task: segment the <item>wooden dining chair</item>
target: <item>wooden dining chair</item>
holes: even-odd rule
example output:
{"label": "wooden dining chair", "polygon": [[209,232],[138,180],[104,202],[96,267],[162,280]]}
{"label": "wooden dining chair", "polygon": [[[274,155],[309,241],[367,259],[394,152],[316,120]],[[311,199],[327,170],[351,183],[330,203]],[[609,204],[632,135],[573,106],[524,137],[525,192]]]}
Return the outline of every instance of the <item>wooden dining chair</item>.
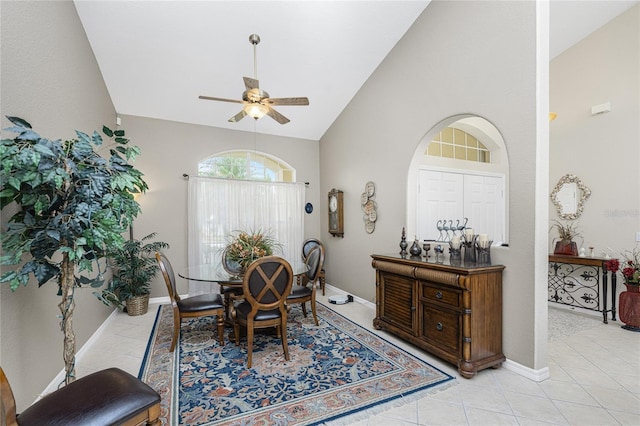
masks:
{"label": "wooden dining chair", "polygon": [[[324,245],[319,239],[311,238],[304,241],[302,247],[302,256],[303,262],[307,263],[306,262],[308,254],[310,253],[312,249],[318,246],[322,247],[324,254]],[[324,266],[323,265],[318,275],[317,282],[319,283],[322,290],[322,295],[325,296],[325,285],[326,283]],[[299,275],[297,278],[297,285],[303,285],[303,275]]]}
{"label": "wooden dining chair", "polygon": [[18,414],[12,389],[2,368],[0,366],[0,412],[2,416],[0,424],[9,426],[74,425],[119,425],[123,426],[160,425],[160,409],[161,397],[156,391],[140,380],[128,373],[118,368],[105,369],[80,378],[44,396]]}
{"label": "wooden dining chair", "polygon": [[301,275],[302,282],[293,287],[287,299],[287,305],[291,306],[300,303],[304,317],[307,317],[306,302],[310,302],[312,314],[316,325],[319,325],[316,312],[316,283],[321,272],[324,261],[324,247],[321,245],[317,245],[310,250],[306,258],[307,271]]}
{"label": "wooden dining chair", "polygon": [[235,341],[239,345],[240,326],[246,327],[247,333],[247,349],[248,353],[247,366],[251,369],[254,333],[254,329],[275,327],[277,331],[277,336],[281,338],[285,359],[289,361],[286,326],[287,320],[286,300],[291,290],[293,282],[293,272],[289,263],[283,258],[276,256],[267,256],[254,261],[244,274],[243,285],[244,300],[236,304],[233,310]]}
{"label": "wooden dining chair", "polygon": [[176,289],[175,277],[173,269],[169,261],[163,254],[156,252],[155,256],[163,275],[170,298],[173,311],[174,322],[173,327],[173,335],[170,352],[173,352],[180,334],[181,322],[183,318],[190,318],[208,316],[216,316],[216,321],[218,334],[218,338],[220,345],[224,345],[224,304],[222,298],[219,294],[204,294],[185,298],[181,298]]}

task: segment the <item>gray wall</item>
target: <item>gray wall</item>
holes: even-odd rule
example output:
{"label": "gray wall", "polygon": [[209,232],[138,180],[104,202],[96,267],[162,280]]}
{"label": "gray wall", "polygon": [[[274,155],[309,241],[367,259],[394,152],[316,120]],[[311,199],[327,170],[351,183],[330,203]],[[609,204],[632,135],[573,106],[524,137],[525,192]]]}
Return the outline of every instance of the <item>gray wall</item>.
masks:
{"label": "gray wall", "polygon": [[[366,83],[320,141],[320,174],[323,194],[335,187],[345,191],[345,238],[325,238],[327,246],[326,264],[327,282],[370,301],[375,300],[375,277],[369,254],[397,253],[402,227],[407,225],[407,173],[415,148],[425,134],[447,117],[462,114],[473,114],[484,117],[496,126],[504,138],[508,154],[510,187],[510,247],[497,252],[493,260],[506,265],[504,276],[504,352],[507,357],[530,368],[545,367],[544,357],[536,362],[536,352],[545,352],[535,346],[534,308],[536,271],[534,265],[536,169],[536,11],[534,2],[449,2],[433,1]],[[375,181],[378,216],[375,232],[369,235],[364,232],[359,201],[364,185],[369,180]],[[538,280],[546,280],[546,272],[538,269]],[[327,235],[327,225],[323,222],[323,236]]]}
{"label": "gray wall", "polygon": [[[640,231],[640,169],[638,165],[640,156],[640,5],[636,5],[550,62],[550,109],[559,115],[550,125],[550,189],[554,188],[559,179],[566,174],[575,174],[593,192],[586,202],[583,215],[576,221],[582,231],[582,241],[586,247],[595,246],[597,256],[602,256],[602,249],[611,248],[616,255],[635,246],[635,233]],[[611,101],[612,112],[591,116],[591,107]],[[550,203],[549,215],[552,220],[558,218],[555,206]],[[557,236],[553,231],[550,240]]]}
{"label": "gray wall", "polygon": [[[187,187],[188,183],[182,174],[197,175],[198,162],[218,152],[236,149],[254,150],[268,153],[282,159],[296,169],[296,181],[309,183],[306,189],[306,200],[316,207],[311,214],[305,214],[305,237],[318,236],[322,211],[319,207],[318,141],[273,136],[131,116],[122,116],[122,127],[133,142],[140,147],[142,153],[134,164],[144,175],[150,190],[138,199],[143,212],[134,224],[134,237],[140,238],[152,232],[158,232],[157,239],[170,243],[170,249],[165,252],[178,272],[187,265]],[[152,286],[151,297],[167,297],[165,283],[158,276]],[[178,284],[180,293],[187,293],[187,283],[179,279]]]}
{"label": "gray wall", "polygon": [[[42,136],[52,138],[70,138],[75,136],[75,129],[90,132],[101,129],[103,124],[113,125],[115,118],[114,108],[72,2],[24,2],[2,1],[0,5],[1,23],[1,89],[2,129],[10,124],[5,115],[19,116],[27,120]],[[53,281],[40,288],[33,282],[13,293],[6,284],[0,285],[0,362],[11,383],[20,410],[28,406],[64,366],[62,355],[63,335],[59,328],[57,286]],[[79,349],[111,312],[87,290],[76,291],[76,308],[73,323]],[[2,133],[3,138],[14,135]],[[7,218],[3,215],[3,229]]]}

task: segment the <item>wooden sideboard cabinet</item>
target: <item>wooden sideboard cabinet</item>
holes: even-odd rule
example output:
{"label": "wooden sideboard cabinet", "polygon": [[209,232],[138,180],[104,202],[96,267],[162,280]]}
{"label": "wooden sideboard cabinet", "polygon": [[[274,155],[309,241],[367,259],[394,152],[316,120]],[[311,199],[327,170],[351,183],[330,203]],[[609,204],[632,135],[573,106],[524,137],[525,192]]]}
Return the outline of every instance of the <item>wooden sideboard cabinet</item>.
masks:
{"label": "wooden sideboard cabinet", "polygon": [[502,265],[490,265],[435,263],[418,258],[403,257],[394,255],[372,255],[372,265],[376,271],[376,317],[373,322],[374,328],[385,330],[457,366],[461,376],[471,379],[480,370],[490,367],[498,368],[505,359],[502,348]]}

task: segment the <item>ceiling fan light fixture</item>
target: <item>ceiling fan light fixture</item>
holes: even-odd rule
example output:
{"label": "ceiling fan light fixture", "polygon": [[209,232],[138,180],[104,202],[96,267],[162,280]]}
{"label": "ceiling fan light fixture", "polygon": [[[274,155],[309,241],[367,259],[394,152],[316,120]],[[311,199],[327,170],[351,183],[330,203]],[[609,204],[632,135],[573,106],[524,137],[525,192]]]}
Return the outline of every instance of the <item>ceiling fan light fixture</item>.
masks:
{"label": "ceiling fan light fixture", "polygon": [[245,112],[251,117],[257,120],[261,118],[268,113],[268,106],[258,103],[252,103],[248,104],[244,107]]}
{"label": "ceiling fan light fixture", "polygon": [[242,94],[242,100],[229,99],[207,96],[199,96],[200,99],[244,104],[243,109],[227,121],[235,123],[241,120],[247,115],[257,120],[266,115],[268,115],[280,124],[285,124],[291,121],[272,107],[273,105],[282,106],[309,105],[309,100],[305,97],[271,98],[268,93],[259,87],[259,81],[257,78],[257,68],[256,49],[257,45],[260,41],[260,36],[253,34],[248,38],[254,49],[254,78],[247,77],[243,77],[246,90]]}

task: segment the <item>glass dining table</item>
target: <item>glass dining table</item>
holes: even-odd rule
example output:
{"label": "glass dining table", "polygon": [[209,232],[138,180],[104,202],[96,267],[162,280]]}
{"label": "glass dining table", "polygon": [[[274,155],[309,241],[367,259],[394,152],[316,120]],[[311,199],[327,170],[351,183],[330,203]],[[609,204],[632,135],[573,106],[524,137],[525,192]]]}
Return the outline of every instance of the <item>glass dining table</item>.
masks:
{"label": "glass dining table", "polygon": [[[233,299],[237,299],[241,298],[243,281],[243,277],[231,274],[224,269],[221,263],[211,264],[205,264],[190,266],[179,272],[177,275],[186,280],[191,281],[210,283],[217,283],[220,287],[220,293],[223,297],[225,308],[225,319],[230,323],[230,307]],[[290,262],[294,276],[294,283],[298,276],[304,274],[307,270],[307,265],[303,262]]]}

